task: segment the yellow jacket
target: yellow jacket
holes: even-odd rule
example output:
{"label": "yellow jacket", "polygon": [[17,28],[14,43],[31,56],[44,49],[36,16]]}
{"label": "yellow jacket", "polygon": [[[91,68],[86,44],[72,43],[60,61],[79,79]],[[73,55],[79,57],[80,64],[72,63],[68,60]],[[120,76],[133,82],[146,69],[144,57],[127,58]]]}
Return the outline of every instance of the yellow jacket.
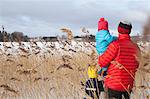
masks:
{"label": "yellow jacket", "polygon": [[98,76],[98,75],[97,71],[96,66],[89,66],[88,69],[88,74],[89,78],[97,78]]}

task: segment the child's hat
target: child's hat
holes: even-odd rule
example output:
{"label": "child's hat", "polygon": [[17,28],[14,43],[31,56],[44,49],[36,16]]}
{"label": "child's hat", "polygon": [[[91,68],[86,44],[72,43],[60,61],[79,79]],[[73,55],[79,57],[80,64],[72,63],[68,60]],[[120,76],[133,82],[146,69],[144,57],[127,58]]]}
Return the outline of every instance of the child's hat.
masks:
{"label": "child's hat", "polygon": [[101,30],[108,30],[108,22],[104,19],[106,18],[100,18],[98,24],[98,31]]}
{"label": "child's hat", "polygon": [[131,22],[127,21],[120,21],[118,28],[118,32],[122,34],[130,34],[132,27],[132,26]]}

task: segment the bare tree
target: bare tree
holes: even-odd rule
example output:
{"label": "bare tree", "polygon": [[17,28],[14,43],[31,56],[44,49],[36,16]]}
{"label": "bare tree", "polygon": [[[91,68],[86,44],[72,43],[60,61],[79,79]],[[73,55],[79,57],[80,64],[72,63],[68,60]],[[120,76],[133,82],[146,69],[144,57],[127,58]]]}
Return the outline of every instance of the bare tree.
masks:
{"label": "bare tree", "polygon": [[24,37],[22,32],[14,32],[10,35],[12,35],[13,41],[18,42],[19,42],[23,41],[23,37]]}

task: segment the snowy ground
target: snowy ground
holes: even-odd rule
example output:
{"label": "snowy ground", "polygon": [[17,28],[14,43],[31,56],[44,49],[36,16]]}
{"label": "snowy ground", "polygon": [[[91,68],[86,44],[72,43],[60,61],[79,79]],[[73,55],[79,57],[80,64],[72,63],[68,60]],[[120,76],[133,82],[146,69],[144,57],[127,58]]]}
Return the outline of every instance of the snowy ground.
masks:
{"label": "snowy ground", "polygon": [[66,51],[70,53],[82,51],[87,52],[89,52],[87,53],[91,52],[91,48],[94,49],[95,43],[93,42],[89,43],[85,42],[78,42],[72,41],[71,44],[69,44],[66,42],[60,42],[62,43],[56,42],[21,42],[20,44],[16,42],[12,42],[10,43],[6,42],[2,43],[4,42],[0,42],[0,47],[1,53],[8,53],[15,54],[19,54],[23,52],[26,52],[30,54],[33,54],[38,52],[42,54],[43,53],[52,53],[50,54],[54,53],[53,54],[56,52],[60,52],[60,54],[63,50],[63,52]]}

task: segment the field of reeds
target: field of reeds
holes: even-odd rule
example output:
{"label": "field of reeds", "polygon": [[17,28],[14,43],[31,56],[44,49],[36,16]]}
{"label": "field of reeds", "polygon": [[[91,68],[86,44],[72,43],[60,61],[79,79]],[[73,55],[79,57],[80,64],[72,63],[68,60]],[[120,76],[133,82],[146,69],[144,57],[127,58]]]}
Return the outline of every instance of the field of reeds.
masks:
{"label": "field of reeds", "polygon": [[[70,49],[71,46],[66,44],[65,42],[60,44],[58,43],[43,43],[40,42],[36,43],[1,43],[0,48],[0,82],[0,98],[3,99],[69,99],[74,98],[79,99],[84,96],[83,88],[80,83],[85,81],[86,77],[86,68],[90,61],[91,48],[92,46],[93,45],[84,43],[86,44],[81,43],[79,44],[74,43],[74,49]],[[82,46],[85,45],[86,49]]]}
{"label": "field of reeds", "polygon": [[[23,42],[19,43],[13,42],[6,42],[0,43],[0,99],[83,99],[85,96],[90,99],[84,92],[84,86],[82,86],[88,78],[87,75],[87,68],[89,64],[97,64],[97,55],[95,52],[95,43],[93,42],[89,43],[85,42],[78,42],[72,41],[71,43],[65,42]],[[142,56],[140,60],[140,67],[136,74],[136,80],[132,95],[131,94],[132,99],[149,99],[150,97],[150,43],[146,43],[140,42],[139,45],[142,51]],[[101,99],[105,99],[104,97]]]}

